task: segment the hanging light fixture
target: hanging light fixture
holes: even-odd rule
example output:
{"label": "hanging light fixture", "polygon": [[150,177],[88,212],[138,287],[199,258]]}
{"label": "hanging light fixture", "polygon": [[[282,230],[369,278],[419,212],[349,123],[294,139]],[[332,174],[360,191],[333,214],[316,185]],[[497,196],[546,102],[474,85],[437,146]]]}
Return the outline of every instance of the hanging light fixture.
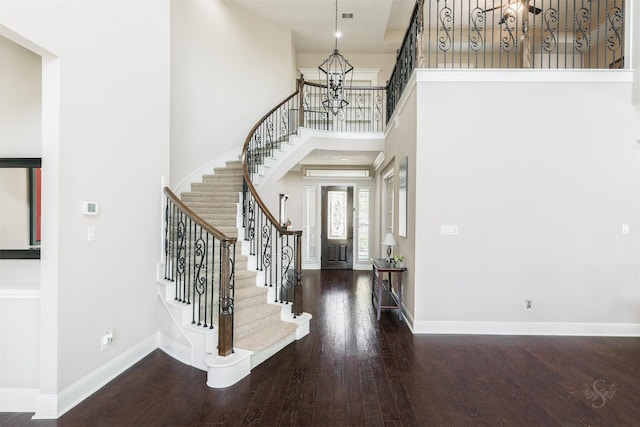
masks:
{"label": "hanging light fixture", "polygon": [[333,52],[319,67],[320,82],[321,81],[326,83],[326,99],[322,101],[323,106],[335,115],[346,106],[348,105],[345,92],[347,75],[353,70],[353,66],[339,53],[337,44],[339,35],[338,28],[338,5],[336,0],[335,13],[335,47]]}

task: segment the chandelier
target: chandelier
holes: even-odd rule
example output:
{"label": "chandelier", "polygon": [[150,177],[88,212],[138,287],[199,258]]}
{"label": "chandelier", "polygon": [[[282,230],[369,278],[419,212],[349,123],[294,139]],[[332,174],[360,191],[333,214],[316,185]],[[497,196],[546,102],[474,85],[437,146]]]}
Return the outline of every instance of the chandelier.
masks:
{"label": "chandelier", "polygon": [[345,93],[347,75],[353,70],[353,66],[339,53],[337,44],[339,35],[337,22],[338,16],[338,5],[336,0],[335,13],[335,45],[333,53],[319,66],[320,81],[326,83],[326,97],[322,103],[324,107],[335,115],[345,107],[348,103]]}

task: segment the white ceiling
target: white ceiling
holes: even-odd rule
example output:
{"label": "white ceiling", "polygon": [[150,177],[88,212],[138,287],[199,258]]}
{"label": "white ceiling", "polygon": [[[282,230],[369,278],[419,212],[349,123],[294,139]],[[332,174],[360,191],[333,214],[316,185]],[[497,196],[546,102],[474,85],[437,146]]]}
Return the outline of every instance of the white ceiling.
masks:
{"label": "white ceiling", "polygon": [[[338,29],[343,35],[338,41],[338,49],[344,53],[366,53],[371,54],[394,53],[399,49],[415,4],[415,0],[338,0]],[[262,18],[281,26],[291,28],[293,40],[298,54],[313,53],[330,54],[334,47],[335,39],[336,0],[231,0],[239,6]],[[357,151],[352,152],[340,151],[314,150],[298,165],[330,165],[353,166],[372,165],[379,152]],[[342,19],[342,13],[353,13],[353,19]]]}
{"label": "white ceiling", "polygon": [[[342,35],[338,42],[338,47],[341,52],[362,53],[395,53],[400,46],[405,31],[408,25],[411,13],[415,4],[415,0],[338,0],[338,28]],[[330,53],[335,44],[335,0],[232,0],[238,5],[254,14],[272,22],[292,29],[293,39],[298,53]],[[342,13],[353,13],[353,19],[342,19]]]}
{"label": "white ceiling", "polygon": [[347,151],[325,150],[315,149],[306,158],[299,162],[300,165],[308,166],[331,165],[362,166],[369,166],[373,164],[380,152],[370,151]]}

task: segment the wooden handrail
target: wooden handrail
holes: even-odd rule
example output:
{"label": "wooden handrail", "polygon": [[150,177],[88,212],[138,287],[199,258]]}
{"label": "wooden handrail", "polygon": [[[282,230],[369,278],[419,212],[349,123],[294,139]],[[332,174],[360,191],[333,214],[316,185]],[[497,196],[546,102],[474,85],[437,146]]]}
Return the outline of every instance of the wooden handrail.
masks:
{"label": "wooden handrail", "polygon": [[287,230],[275,217],[266,206],[256,190],[249,173],[247,159],[248,148],[252,138],[259,126],[274,112],[279,108],[300,93],[299,90],[297,90],[277,105],[261,118],[254,126],[249,133],[244,143],[242,150],[242,155],[243,175],[249,190],[264,214],[275,227],[280,234],[287,235],[293,235],[297,233],[291,230]]}
{"label": "wooden handrail", "polygon": [[237,239],[236,237],[231,237],[226,235],[208,223],[197,214],[180,200],[168,187],[164,187],[164,192],[169,199],[182,210],[184,211],[186,215],[192,219],[192,220],[206,231],[212,235],[219,240],[228,242],[231,244],[236,243]]}

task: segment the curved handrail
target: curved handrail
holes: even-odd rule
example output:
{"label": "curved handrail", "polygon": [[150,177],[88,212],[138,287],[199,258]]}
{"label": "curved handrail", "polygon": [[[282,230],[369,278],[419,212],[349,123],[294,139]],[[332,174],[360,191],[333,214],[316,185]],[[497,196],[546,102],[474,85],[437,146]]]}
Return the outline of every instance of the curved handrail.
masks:
{"label": "curved handrail", "polygon": [[189,217],[198,225],[208,232],[212,235],[219,240],[224,241],[231,243],[236,243],[238,238],[228,236],[214,227],[203,219],[196,213],[186,205],[167,187],[165,187],[164,190],[165,195]]}
{"label": "curved handrail", "polygon": [[276,111],[282,106],[299,94],[299,88],[295,92],[290,95],[264,115],[253,127],[246,138],[242,148],[242,156],[243,174],[245,182],[248,187],[249,191],[253,196],[255,201],[269,220],[275,227],[278,233],[286,235],[293,235],[303,232],[300,230],[293,231],[283,227],[267,207],[259,195],[253,184],[248,168],[247,158],[248,148],[251,140],[259,127]]}

